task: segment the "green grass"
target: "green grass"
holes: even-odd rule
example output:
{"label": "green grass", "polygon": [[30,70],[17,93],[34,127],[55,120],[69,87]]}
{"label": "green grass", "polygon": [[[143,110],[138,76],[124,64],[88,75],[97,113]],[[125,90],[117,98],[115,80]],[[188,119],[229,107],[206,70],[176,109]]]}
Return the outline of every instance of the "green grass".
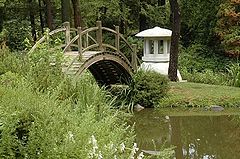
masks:
{"label": "green grass", "polygon": [[218,105],[226,107],[235,107],[240,106],[240,88],[234,87],[216,85],[212,85],[195,83],[186,82],[182,83],[178,82],[179,83],[171,83],[171,88],[168,94],[168,96],[160,100],[159,107],[203,107],[213,105]]}

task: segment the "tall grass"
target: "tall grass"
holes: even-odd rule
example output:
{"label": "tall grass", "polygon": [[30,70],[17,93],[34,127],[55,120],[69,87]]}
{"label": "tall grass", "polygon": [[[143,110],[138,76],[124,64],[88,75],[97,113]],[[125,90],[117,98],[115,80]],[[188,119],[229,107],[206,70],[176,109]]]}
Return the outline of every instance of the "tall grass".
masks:
{"label": "tall grass", "polygon": [[[127,158],[131,151],[129,150],[124,153],[120,153],[120,144],[123,144],[130,148],[133,141],[133,134],[132,129],[121,120],[125,118],[118,111],[111,109],[111,101],[106,99],[100,89],[98,89],[99,94],[92,94],[91,98],[95,98],[93,102],[89,97],[89,93],[84,100],[80,99],[78,103],[73,106],[70,100],[60,101],[56,100],[55,96],[50,96],[46,94],[38,93],[33,93],[30,89],[23,86],[13,88],[1,86],[0,89],[1,98],[0,102],[1,122],[1,126],[0,155],[5,158],[72,158],[88,158],[89,154],[98,155],[101,153],[104,158],[113,158],[115,155]],[[92,152],[93,146],[89,141],[94,136],[97,141],[97,147],[94,153]],[[97,92],[95,87],[88,87],[89,91],[93,92]]]}
{"label": "tall grass", "polygon": [[220,85],[224,85],[231,86],[240,87],[240,64],[238,63],[232,63],[228,65],[227,64],[226,71],[224,72],[215,72],[211,70],[207,69],[202,71],[203,72],[199,72],[195,70],[191,71],[193,72],[188,72],[186,68],[182,68],[181,71],[183,78],[190,82],[202,83],[209,84]]}
{"label": "tall grass", "polygon": [[232,86],[239,87],[240,87],[240,63],[234,63],[230,64],[227,68],[228,76],[229,81],[228,79],[228,84]]}

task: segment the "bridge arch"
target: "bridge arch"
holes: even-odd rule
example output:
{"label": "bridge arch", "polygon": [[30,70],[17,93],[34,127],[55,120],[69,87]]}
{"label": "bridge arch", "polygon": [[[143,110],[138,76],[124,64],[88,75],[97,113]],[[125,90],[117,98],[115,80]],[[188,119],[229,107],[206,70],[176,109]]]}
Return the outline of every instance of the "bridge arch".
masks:
{"label": "bridge arch", "polygon": [[[117,83],[128,84],[129,81],[134,72],[137,70],[137,65],[139,61],[136,54],[136,45],[131,46],[121,33],[119,33],[119,27],[116,25],[115,30],[108,28],[102,26],[101,21],[97,21],[97,25],[94,27],[83,29],[81,27],[75,28],[70,28],[70,22],[64,22],[63,27],[52,31],[48,34],[42,37],[32,48],[28,53],[32,53],[36,49],[38,45],[49,38],[49,36],[60,33],[64,33],[65,37],[64,44],[60,45],[63,50],[64,55],[71,60],[63,64],[63,72],[68,73],[74,71],[74,75],[81,76],[82,72],[87,69],[91,72],[99,84],[104,85],[116,84]],[[104,40],[104,36],[109,36],[110,33],[111,37],[113,35],[112,39],[113,41],[109,43]],[[122,44],[128,48],[127,55],[126,50],[122,52]]]}
{"label": "bridge arch", "polygon": [[100,52],[95,54],[91,57],[86,60],[81,66],[76,73],[77,76],[80,76],[84,71],[88,69],[92,74],[100,85],[108,85],[120,83],[123,84],[129,84],[129,82],[134,72],[134,70],[127,58],[115,52]]}

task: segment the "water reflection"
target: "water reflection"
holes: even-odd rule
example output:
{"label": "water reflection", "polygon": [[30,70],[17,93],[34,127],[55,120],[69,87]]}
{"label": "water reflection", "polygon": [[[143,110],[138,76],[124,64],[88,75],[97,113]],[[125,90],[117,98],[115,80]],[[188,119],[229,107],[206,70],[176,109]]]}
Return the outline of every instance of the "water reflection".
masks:
{"label": "water reflection", "polygon": [[173,115],[165,113],[155,111],[151,110],[145,110],[140,112],[136,113],[135,117],[136,125],[137,142],[140,148],[146,150],[155,150],[155,146],[158,148],[165,144],[166,147],[172,145],[176,146],[175,151],[175,155],[177,159],[181,159],[185,158],[190,159],[216,159],[240,159],[240,122],[236,119],[240,118],[237,116],[216,114],[212,115],[202,116],[192,116],[186,113],[186,116],[180,115]]}

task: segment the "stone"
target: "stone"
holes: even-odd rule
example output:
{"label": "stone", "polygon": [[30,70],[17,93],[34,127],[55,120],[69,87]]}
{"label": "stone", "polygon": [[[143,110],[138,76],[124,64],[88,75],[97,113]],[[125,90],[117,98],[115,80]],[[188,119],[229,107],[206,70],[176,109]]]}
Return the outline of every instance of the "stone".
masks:
{"label": "stone", "polygon": [[143,152],[150,155],[159,155],[160,153],[160,151],[156,151],[148,150],[140,150]]}
{"label": "stone", "polygon": [[138,112],[144,109],[144,107],[139,104],[136,104],[134,107],[134,111],[137,111]]}
{"label": "stone", "polygon": [[216,105],[212,105],[208,107],[207,106],[207,110],[216,111],[223,111],[225,109],[221,106]]}

